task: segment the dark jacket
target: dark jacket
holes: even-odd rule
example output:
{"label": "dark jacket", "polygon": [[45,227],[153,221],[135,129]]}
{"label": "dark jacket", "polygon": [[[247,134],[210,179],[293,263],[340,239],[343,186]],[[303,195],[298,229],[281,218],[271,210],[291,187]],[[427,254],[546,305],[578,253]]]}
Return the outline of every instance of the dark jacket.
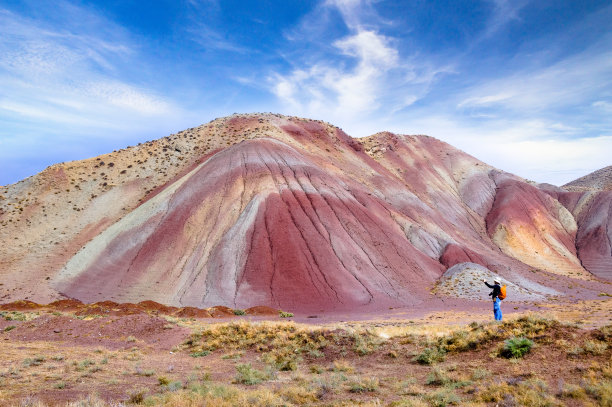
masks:
{"label": "dark jacket", "polygon": [[497,284],[491,285],[486,282],[485,283],[488,287],[493,289],[493,291],[488,295],[491,296],[493,300],[494,299],[498,297],[501,292],[501,288],[499,284]]}

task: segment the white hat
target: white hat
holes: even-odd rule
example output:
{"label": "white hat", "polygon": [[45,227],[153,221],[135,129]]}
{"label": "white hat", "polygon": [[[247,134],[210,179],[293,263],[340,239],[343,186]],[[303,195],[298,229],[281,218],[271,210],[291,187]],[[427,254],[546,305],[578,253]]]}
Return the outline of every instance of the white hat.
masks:
{"label": "white hat", "polygon": [[499,279],[495,279],[494,282],[494,283],[501,284],[500,280]]}

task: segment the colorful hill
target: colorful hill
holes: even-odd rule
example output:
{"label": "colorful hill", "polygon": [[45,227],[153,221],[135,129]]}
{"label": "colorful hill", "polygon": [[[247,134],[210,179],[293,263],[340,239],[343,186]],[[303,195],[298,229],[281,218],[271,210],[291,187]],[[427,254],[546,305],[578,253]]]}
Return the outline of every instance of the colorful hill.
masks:
{"label": "colorful hill", "polygon": [[[452,268],[453,280],[471,281],[470,269],[493,273],[519,288],[524,299],[567,294],[572,282],[592,281],[580,293],[587,297],[596,295],[602,287],[595,276],[612,280],[609,226],[612,191],[575,192],[546,185],[539,186],[494,168],[438,140],[428,137],[381,133],[362,139],[353,139],[338,128],[323,122],[271,114],[234,115],[157,140],[91,159],[54,165],[37,175],[0,190],[0,302],[24,299],[45,302],[67,297],[87,302],[105,301],[132,302],[151,300],[174,306],[248,308],[257,305],[296,310],[329,310],[378,309],[427,303],[447,269]],[[459,291],[442,294],[470,298]],[[481,267],[454,267],[467,262]]]}

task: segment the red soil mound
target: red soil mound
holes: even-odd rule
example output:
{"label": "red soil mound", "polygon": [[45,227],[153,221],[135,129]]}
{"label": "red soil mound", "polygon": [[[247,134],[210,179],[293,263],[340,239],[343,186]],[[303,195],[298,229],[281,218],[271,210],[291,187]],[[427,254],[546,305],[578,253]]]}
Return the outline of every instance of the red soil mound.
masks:
{"label": "red soil mound", "polygon": [[279,311],[279,310],[266,306],[256,306],[246,309],[245,311],[247,315],[263,316],[267,316],[278,315]]}
{"label": "red soil mound", "polygon": [[36,309],[42,306],[32,301],[24,300],[19,300],[10,303],[4,304],[0,304],[0,310],[11,310],[20,311],[31,310]]}
{"label": "red soil mound", "polygon": [[165,314],[169,315],[177,312],[178,308],[161,304],[154,301],[147,300],[138,303],[137,305],[144,309],[145,311],[149,312]]}
{"label": "red soil mound", "polygon": [[225,306],[216,306],[209,308],[208,311],[212,317],[220,318],[224,317],[233,316],[235,315],[233,309]]}
{"label": "red soil mound", "polygon": [[81,301],[72,299],[62,299],[64,300],[59,300],[52,302],[47,305],[50,308],[60,311],[76,310],[81,308],[85,305]]}
{"label": "red soil mound", "polygon": [[212,317],[211,313],[205,309],[201,309],[193,307],[182,307],[172,314],[177,317],[186,318],[208,318]]}
{"label": "red soil mound", "polygon": [[[46,305],[42,305],[29,301],[17,301],[5,304],[0,304],[0,310],[26,311],[33,310],[72,312],[78,316],[125,316],[142,314],[161,315],[168,315],[183,318],[224,318],[236,316],[233,309],[225,306],[215,306],[208,309],[204,309],[193,307],[185,307],[179,308],[165,305],[149,300],[143,301],[137,304],[129,303],[119,303],[111,301],[105,301],[89,304],[83,303],[77,300],[67,299],[52,302]],[[277,315],[279,310],[264,306],[256,306],[245,310],[248,315]]]}

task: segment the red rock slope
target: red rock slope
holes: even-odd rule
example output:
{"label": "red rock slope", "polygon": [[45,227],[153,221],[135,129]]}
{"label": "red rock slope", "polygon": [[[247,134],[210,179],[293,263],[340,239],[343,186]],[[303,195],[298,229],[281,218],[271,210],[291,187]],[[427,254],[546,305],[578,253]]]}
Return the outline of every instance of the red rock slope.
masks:
{"label": "red rock slope", "polygon": [[352,139],[339,129],[323,122],[268,114],[264,115],[235,115],[162,139],[87,160],[56,165],[17,184],[0,189],[0,279],[0,300],[27,298],[42,302],[66,296],[89,302],[107,300],[134,302],[152,300],[169,305],[206,307],[216,305],[245,308],[256,305],[302,310],[373,308],[421,303],[432,297],[429,291],[447,268],[466,262],[477,263],[524,287],[546,291],[541,282],[530,284],[532,268],[587,280],[592,275],[581,266],[574,243],[577,229],[573,215],[553,196],[513,175],[503,173],[434,138],[380,133],[364,139]]}
{"label": "red rock slope", "polygon": [[560,188],[548,188],[548,193],[566,207],[577,221],[577,232],[575,245],[583,266],[595,275],[608,280],[612,280],[612,166],[608,166],[569,183]]}

